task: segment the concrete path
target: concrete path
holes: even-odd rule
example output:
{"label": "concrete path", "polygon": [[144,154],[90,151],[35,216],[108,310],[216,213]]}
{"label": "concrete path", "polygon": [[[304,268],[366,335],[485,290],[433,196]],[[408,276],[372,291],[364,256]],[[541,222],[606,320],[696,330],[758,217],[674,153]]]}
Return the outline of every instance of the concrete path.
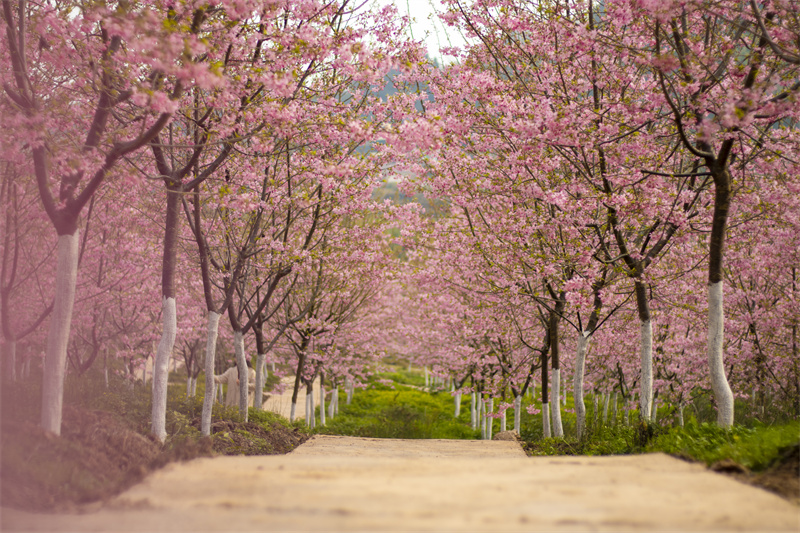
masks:
{"label": "concrete path", "polygon": [[4,509],[1,524],[4,531],[369,531],[800,531],[800,509],[776,496],[661,454],[636,456],[527,458],[515,442],[457,441],[407,441],[318,436],[287,456],[223,457],[170,465],[115,499],[84,514],[60,515],[35,515]]}

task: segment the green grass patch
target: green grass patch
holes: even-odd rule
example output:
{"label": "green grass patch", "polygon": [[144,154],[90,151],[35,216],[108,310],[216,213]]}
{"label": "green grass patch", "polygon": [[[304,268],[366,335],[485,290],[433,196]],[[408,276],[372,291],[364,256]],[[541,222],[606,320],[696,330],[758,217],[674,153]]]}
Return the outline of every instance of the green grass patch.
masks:
{"label": "green grass patch", "polygon": [[731,460],[754,471],[761,471],[767,468],[789,447],[800,443],[800,421],[776,426],[758,426],[749,428],[735,425],[732,429],[724,429],[709,423],[691,423],[682,428],[672,428],[655,437],[646,447],[646,451],[659,451],[700,461],[710,465],[722,460]]}
{"label": "green grass patch", "polygon": [[346,394],[340,393],[340,412],[335,418],[327,420],[327,427],[317,427],[317,433],[378,438],[432,439],[473,439],[479,436],[479,432],[473,431],[469,425],[469,402],[462,399],[462,412],[458,419],[454,417],[454,399],[449,393],[443,392],[430,394],[400,386],[393,390],[385,386],[379,386],[375,388],[356,392],[350,405],[345,405]]}

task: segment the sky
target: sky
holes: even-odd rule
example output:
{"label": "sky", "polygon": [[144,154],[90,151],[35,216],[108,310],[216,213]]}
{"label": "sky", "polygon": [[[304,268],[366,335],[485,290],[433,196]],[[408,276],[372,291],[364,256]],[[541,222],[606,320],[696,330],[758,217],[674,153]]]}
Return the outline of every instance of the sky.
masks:
{"label": "sky", "polygon": [[443,57],[438,50],[442,47],[461,46],[466,42],[462,35],[450,28],[445,27],[436,17],[435,12],[443,10],[440,0],[384,0],[393,2],[401,14],[409,14],[413,20],[411,30],[415,39],[425,41],[430,57],[439,59],[443,63],[451,62],[453,58]]}

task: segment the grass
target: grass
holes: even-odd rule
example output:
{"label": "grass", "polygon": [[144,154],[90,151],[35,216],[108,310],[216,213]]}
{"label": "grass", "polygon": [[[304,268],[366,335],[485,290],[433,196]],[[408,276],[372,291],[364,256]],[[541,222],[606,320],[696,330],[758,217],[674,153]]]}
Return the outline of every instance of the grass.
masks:
{"label": "grass", "polygon": [[796,422],[772,426],[761,425],[753,427],[735,426],[730,429],[724,429],[712,424],[691,422],[682,428],[668,428],[658,435],[645,447],[645,451],[659,451],[700,461],[709,466],[723,460],[731,460],[754,471],[764,471],[789,447],[800,443],[800,422]]}
{"label": "grass", "polygon": [[469,427],[469,406],[462,407],[462,414],[458,419],[454,418],[454,403],[451,395],[445,392],[429,393],[397,385],[396,390],[369,389],[356,392],[350,405],[345,405],[346,394],[340,393],[340,412],[336,417],[328,421],[325,427],[317,427],[317,433],[380,438],[429,439],[476,439],[476,432]]}

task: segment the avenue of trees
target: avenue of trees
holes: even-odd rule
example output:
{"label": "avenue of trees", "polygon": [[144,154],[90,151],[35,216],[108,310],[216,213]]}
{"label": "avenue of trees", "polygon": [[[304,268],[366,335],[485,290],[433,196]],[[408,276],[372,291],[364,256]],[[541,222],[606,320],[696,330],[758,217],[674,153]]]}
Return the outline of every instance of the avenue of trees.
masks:
{"label": "avenue of trees", "polygon": [[235,354],[240,376],[240,414],[247,419],[247,358],[256,370],[259,398],[266,371],[289,368],[310,398],[319,377],[324,389],[353,388],[389,353],[425,367],[438,382],[450,382],[453,395],[472,394],[473,410],[497,416],[514,409],[518,429],[522,395],[533,390],[540,396],[544,435],[563,436],[562,397],[573,394],[579,437],[586,428],[585,395],[637,410],[643,420],[653,420],[658,405],[671,406],[677,421],[696,398],[709,397],[724,428],[734,423],[737,397],[761,409],[773,401],[800,417],[800,278],[800,4],[795,0],[603,1],[446,0],[442,19],[469,39],[445,67],[427,59],[421,44],[405,36],[406,20],[390,7],[372,7],[348,0],[257,0],[104,2],[2,0],[0,123],[0,324],[4,380],[42,379],[42,428],[60,434],[64,379],[94,371],[120,374],[132,382],[152,374],[152,432],[165,440],[167,381],[171,358],[183,358],[189,374],[188,392],[205,379],[202,433],[209,434],[220,346]]}

